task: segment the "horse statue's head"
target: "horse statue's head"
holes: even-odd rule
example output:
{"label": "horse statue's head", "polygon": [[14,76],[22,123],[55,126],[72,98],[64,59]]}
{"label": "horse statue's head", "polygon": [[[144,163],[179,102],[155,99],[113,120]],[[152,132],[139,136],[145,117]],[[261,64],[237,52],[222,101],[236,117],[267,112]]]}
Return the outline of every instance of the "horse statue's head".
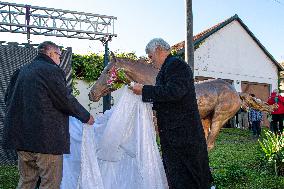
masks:
{"label": "horse statue's head", "polygon": [[103,96],[104,96],[114,91],[107,83],[110,77],[111,73],[110,73],[112,68],[114,67],[119,68],[123,68],[127,78],[130,81],[134,81],[143,84],[152,84],[152,86],[155,82],[155,79],[158,72],[158,69],[155,68],[144,59],[134,60],[126,58],[121,58],[115,57],[113,53],[111,51],[111,60],[102,72],[100,76],[91,89],[89,93],[89,100],[97,102]]}

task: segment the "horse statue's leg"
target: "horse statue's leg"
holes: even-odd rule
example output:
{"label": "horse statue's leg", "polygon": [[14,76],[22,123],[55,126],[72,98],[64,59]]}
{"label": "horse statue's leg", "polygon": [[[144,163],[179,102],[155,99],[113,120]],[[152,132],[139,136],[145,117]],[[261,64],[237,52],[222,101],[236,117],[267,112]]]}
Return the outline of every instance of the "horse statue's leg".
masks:
{"label": "horse statue's leg", "polygon": [[212,118],[208,116],[208,117],[201,119],[204,132],[206,140],[206,142],[208,137],[210,126],[211,126],[211,122]]}
{"label": "horse statue's leg", "polygon": [[229,116],[226,114],[222,114],[224,115],[216,114],[218,115],[213,115],[212,122],[209,133],[207,139],[207,145],[208,151],[209,151],[214,148],[215,142],[218,135],[220,131],[220,130],[223,126],[230,118],[234,116],[234,114]]}
{"label": "horse statue's leg", "polygon": [[207,144],[208,150],[210,150],[214,147],[215,143],[215,141],[218,135],[220,130],[227,121],[235,115],[238,111],[241,105],[241,101],[239,97],[238,93],[228,91],[228,92],[218,98],[219,99],[218,103],[215,108],[214,112],[212,116],[212,122],[209,133],[207,139]]}

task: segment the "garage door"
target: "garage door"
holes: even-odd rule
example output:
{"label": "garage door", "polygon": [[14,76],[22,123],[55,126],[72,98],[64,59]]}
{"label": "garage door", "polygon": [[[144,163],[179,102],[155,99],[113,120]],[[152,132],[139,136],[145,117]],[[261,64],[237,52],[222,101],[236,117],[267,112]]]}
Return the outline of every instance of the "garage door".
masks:
{"label": "garage door", "polygon": [[[255,94],[256,97],[266,102],[270,94],[270,85],[265,83],[256,83],[243,81],[241,84],[242,92],[244,92],[250,94]],[[267,126],[269,125],[269,123],[267,119],[267,114],[264,114],[264,125]]]}

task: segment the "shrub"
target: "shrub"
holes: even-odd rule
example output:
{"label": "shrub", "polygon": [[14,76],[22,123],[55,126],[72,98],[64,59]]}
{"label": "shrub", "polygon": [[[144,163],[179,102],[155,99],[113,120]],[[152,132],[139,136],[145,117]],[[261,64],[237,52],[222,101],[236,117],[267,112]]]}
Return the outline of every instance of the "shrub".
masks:
{"label": "shrub", "polygon": [[[93,82],[98,79],[101,73],[104,68],[104,56],[103,54],[91,53],[93,54],[85,55],[73,54],[72,56],[72,60],[73,78],[81,79],[88,82]],[[122,53],[116,53],[115,56],[122,58],[127,58],[135,60],[139,59],[138,58],[135,54],[136,53],[131,52],[131,53],[124,52]]]}
{"label": "shrub", "polygon": [[82,79],[88,82],[94,81],[97,80],[100,75],[101,71],[102,71],[104,66],[103,63],[103,55],[101,55],[93,53],[94,54],[87,55],[83,55],[73,54],[72,57],[72,61],[73,77],[75,77],[78,79]]}
{"label": "shrub", "polygon": [[276,175],[283,175],[284,177],[284,136],[282,135],[276,135],[273,133],[269,131],[265,131],[265,135],[259,142],[260,145],[263,153],[264,159],[267,163],[268,165],[273,167]]}

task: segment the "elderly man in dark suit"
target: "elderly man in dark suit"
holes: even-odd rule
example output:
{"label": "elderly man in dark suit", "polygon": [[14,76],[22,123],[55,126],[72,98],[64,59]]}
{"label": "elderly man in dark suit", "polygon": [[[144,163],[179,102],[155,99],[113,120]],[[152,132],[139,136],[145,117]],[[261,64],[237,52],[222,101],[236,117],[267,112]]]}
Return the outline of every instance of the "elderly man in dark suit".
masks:
{"label": "elderly man in dark suit", "polygon": [[6,103],[6,115],[4,121],[4,148],[17,150],[18,156],[18,163],[20,176],[18,188],[23,189],[31,189],[35,188],[38,178],[41,178],[40,189],[59,189],[62,177],[62,168],[63,154],[69,153],[70,147],[68,117],[73,116],[77,118],[84,123],[93,124],[95,119],[90,114],[76,99],[68,90],[66,86],[65,73],[59,68],[61,51],[59,47],[52,42],[45,41],[37,47],[39,55],[29,64],[16,71],[13,75],[6,93],[5,101]]}
{"label": "elderly man in dark suit", "polygon": [[163,161],[170,189],[209,189],[209,178],[210,173],[209,168],[207,146],[198,110],[195,91],[193,76],[191,69],[184,61],[175,57],[170,54],[170,45],[161,38],[155,38],[148,43],[146,47],[146,52],[153,63],[160,70],[157,76],[155,86],[148,85],[134,84],[131,88],[135,94],[142,95],[143,102],[153,102],[153,109],[156,110],[157,121],[159,132],[162,151]]}

